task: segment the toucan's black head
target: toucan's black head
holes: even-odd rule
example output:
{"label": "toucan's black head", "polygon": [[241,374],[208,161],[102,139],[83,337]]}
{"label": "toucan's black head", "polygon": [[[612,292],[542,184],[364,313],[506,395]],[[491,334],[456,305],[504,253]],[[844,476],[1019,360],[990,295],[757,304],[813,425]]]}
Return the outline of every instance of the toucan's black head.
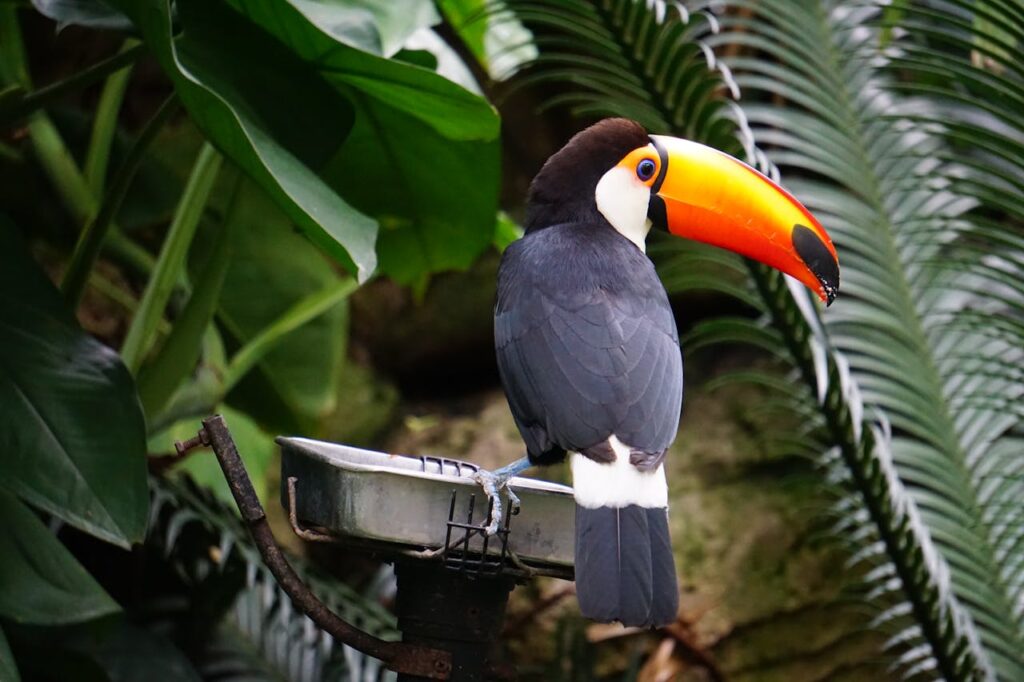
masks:
{"label": "toucan's black head", "polygon": [[759,172],[736,159],[710,147],[682,139],[649,134],[637,122],[619,118],[603,120],[576,135],[546,162],[531,184],[527,207],[526,233],[565,223],[608,224],[643,251],[648,231],[653,223],[673,234],[722,247],[761,262],[797,278],[830,304],[839,287],[839,265],[834,246],[822,226],[794,197]]}
{"label": "toucan's black head", "polygon": [[647,131],[638,123],[624,118],[610,118],[601,121],[576,134],[565,146],[549,158],[531,183],[528,198],[525,230],[529,232],[558,224],[600,219],[595,199],[595,188],[605,173],[616,166],[630,151],[651,143]]}

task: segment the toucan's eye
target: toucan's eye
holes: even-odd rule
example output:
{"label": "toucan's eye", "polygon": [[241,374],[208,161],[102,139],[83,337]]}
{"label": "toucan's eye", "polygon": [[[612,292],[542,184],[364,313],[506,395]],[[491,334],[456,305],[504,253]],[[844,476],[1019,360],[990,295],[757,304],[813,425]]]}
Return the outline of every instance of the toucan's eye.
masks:
{"label": "toucan's eye", "polygon": [[647,181],[655,174],[656,168],[656,164],[652,159],[646,158],[639,162],[636,169],[636,173],[639,179],[643,181]]}

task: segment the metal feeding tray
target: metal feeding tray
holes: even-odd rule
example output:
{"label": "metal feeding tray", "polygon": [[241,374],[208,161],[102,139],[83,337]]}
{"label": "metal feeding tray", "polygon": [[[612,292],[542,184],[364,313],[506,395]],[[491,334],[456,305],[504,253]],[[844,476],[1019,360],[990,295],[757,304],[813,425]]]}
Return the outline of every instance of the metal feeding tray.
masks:
{"label": "metal feeding tray", "polygon": [[423,557],[440,555],[464,570],[468,561],[478,572],[484,567],[499,573],[509,557],[514,565],[509,572],[524,571],[571,577],[573,567],[575,506],[571,487],[517,476],[510,485],[521,501],[520,514],[508,515],[508,498],[503,492],[504,520],[497,536],[488,538],[481,532],[488,519],[488,500],[472,477],[479,467],[470,463],[436,457],[401,456],[304,438],[278,437],[282,453],[282,502],[287,510],[290,506],[289,479],[294,479],[294,509],[298,524],[315,527],[339,541]]}

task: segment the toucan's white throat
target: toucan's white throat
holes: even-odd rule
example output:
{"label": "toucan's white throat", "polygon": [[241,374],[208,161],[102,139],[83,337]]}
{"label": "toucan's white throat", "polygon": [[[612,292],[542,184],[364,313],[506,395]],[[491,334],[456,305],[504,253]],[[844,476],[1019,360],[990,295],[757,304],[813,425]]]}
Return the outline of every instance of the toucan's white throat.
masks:
{"label": "toucan's white throat", "polygon": [[596,204],[599,211],[614,228],[638,247],[642,252],[646,252],[645,240],[652,225],[647,216],[650,197],[650,188],[639,180],[634,172],[627,168],[616,166],[604,174],[596,186],[595,195]]}

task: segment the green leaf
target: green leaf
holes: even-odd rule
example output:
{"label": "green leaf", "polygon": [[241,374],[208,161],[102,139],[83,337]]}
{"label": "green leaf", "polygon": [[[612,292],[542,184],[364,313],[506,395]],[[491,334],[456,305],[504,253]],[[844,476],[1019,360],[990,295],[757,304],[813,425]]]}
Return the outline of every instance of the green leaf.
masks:
{"label": "green leaf", "polygon": [[489,18],[486,13],[487,0],[437,0],[437,6],[463,42],[465,46],[478,62],[486,68],[487,64],[487,53],[485,47],[485,38],[489,23]]}
{"label": "green leaf", "polygon": [[119,607],[72,556],[31,510],[9,493],[0,490],[0,612],[1,616],[17,623],[47,625],[75,623],[116,612]]}
{"label": "green leaf", "polygon": [[155,675],[162,682],[201,682],[201,678],[183,652],[165,637],[132,624],[123,619],[118,619],[112,623],[102,623],[75,633],[63,645],[67,651],[79,653],[95,661],[104,671],[110,682],[139,682]]}
{"label": "green leaf", "polygon": [[364,51],[387,57],[393,56],[404,46],[409,37],[418,29],[436,24],[441,19],[430,0],[390,0],[384,3],[377,0],[347,0],[340,2],[329,0],[288,0],[289,4],[301,13],[313,25],[336,41]]}
{"label": "green leaf", "polygon": [[432,271],[467,268],[491,242],[498,194],[499,158],[500,149],[497,142],[455,142],[434,134],[427,125],[400,111],[360,96],[356,126],[328,171],[329,176],[336,185],[349,188],[347,195],[359,209],[376,216],[382,222],[378,248],[381,270],[401,283],[411,284]]}
{"label": "green leaf", "polygon": [[217,405],[222,402],[225,392],[224,376],[227,370],[227,361],[222,339],[216,325],[207,325],[200,341],[200,358],[190,379],[182,383],[172,395],[166,406],[158,413],[149,417],[147,423],[150,434],[156,434],[178,421],[185,419],[197,419],[208,416],[215,411]]}
{"label": "green leaf", "polygon": [[406,43],[406,48],[397,54],[394,59],[411,63],[435,72],[439,75],[473,93],[478,95],[482,94],[480,86],[472,72],[456,51],[433,29],[423,29],[412,35]]}
{"label": "green leaf", "polygon": [[112,9],[103,0],[32,0],[32,5],[42,14],[58,23],[58,31],[70,25],[76,25],[92,28],[123,31],[131,28],[131,23],[125,15]]}
{"label": "green leaf", "polygon": [[514,221],[508,214],[503,211],[498,211],[492,243],[499,252],[503,252],[510,244],[523,236],[523,228]]}
{"label": "green leaf", "polygon": [[471,54],[494,80],[504,80],[513,75],[521,65],[536,59],[538,52],[530,33],[517,18],[508,15],[506,5],[498,0],[438,0],[439,8]]}
{"label": "green leaf", "polygon": [[2,629],[0,629],[0,680],[7,682],[20,682],[20,677],[7,641]]}
{"label": "green leaf", "polygon": [[350,135],[324,172],[329,182],[358,209],[379,219],[383,226],[378,252],[383,272],[405,283],[414,282],[437,270],[466,267],[486,248],[492,234],[499,179],[499,117],[486,100],[428,69],[380,57],[334,41],[291,5],[269,5],[241,0],[232,0],[247,16],[288,45],[350,99],[355,107],[355,123]]}
{"label": "green leaf", "polygon": [[336,63],[325,67],[327,78],[338,85],[347,86],[365,94],[377,102],[390,106],[426,123],[443,136],[452,140],[492,140],[497,137],[500,127],[499,117],[487,101],[444,77],[424,68],[393,60],[384,60],[365,53],[351,51]]}
{"label": "green leaf", "polygon": [[[1017,39],[1012,33],[991,20],[985,13],[979,13],[973,17],[973,26],[974,30],[972,38],[979,50],[992,52],[1000,60],[1008,64],[1013,62],[1012,51],[1006,47],[1014,48],[1017,44]],[[983,62],[983,57],[977,54],[972,54],[972,60],[976,62]]]}
{"label": "green leaf", "polygon": [[283,45],[222,4],[185,0],[176,2],[178,31],[172,31],[169,2],[160,0],[137,3],[126,0],[110,0],[131,17],[173,83],[194,121],[221,151],[244,170],[320,248],[353,267],[362,281],[377,267],[374,247],[376,224],[350,206],[319,178],[315,170],[337,150],[351,123],[351,108],[346,100]]}
{"label": "green leaf", "polygon": [[65,309],[61,296],[39,269],[9,222],[0,217],[0,384],[0,484],[28,502],[97,537],[126,547],[144,536],[148,504],[145,461],[145,424],[131,377],[115,352],[85,334]]}
{"label": "green leaf", "polygon": [[[370,97],[373,101],[401,111],[426,123],[441,135],[451,140],[494,140],[499,133],[500,123],[497,113],[486,100],[430,70],[410,64],[388,59],[336,42],[318,26],[312,24],[290,3],[269,4],[243,0],[229,0],[246,16],[287,45],[294,53],[314,66],[327,81],[339,87],[342,92],[351,95],[353,90]],[[395,131],[385,128],[379,134],[387,135]],[[409,148],[408,155],[416,152],[415,148]]]}
{"label": "green leaf", "polygon": [[[232,220],[233,254],[220,297],[218,319],[235,343],[241,345],[253,339],[294,305],[308,296],[337,283],[342,279],[316,249],[293,231],[290,223],[256,187],[247,182],[242,184]],[[339,305],[285,336],[258,364],[260,371],[282,403],[301,420],[312,420],[330,411],[334,406],[338,377],[345,351],[347,334],[347,306]],[[259,396],[243,390],[249,401],[259,401]]]}
{"label": "green leaf", "polygon": [[[267,471],[277,452],[273,436],[262,429],[249,416],[226,405],[221,405],[215,410],[225,418],[259,498],[267,504],[273,491],[268,490]],[[223,501],[234,507],[234,499],[215,456],[210,452],[196,452],[172,468],[174,472],[188,474],[196,482],[210,489]],[[194,437],[200,425],[199,419],[188,419],[176,423],[150,440],[150,449],[155,452],[174,452],[174,442]]]}

